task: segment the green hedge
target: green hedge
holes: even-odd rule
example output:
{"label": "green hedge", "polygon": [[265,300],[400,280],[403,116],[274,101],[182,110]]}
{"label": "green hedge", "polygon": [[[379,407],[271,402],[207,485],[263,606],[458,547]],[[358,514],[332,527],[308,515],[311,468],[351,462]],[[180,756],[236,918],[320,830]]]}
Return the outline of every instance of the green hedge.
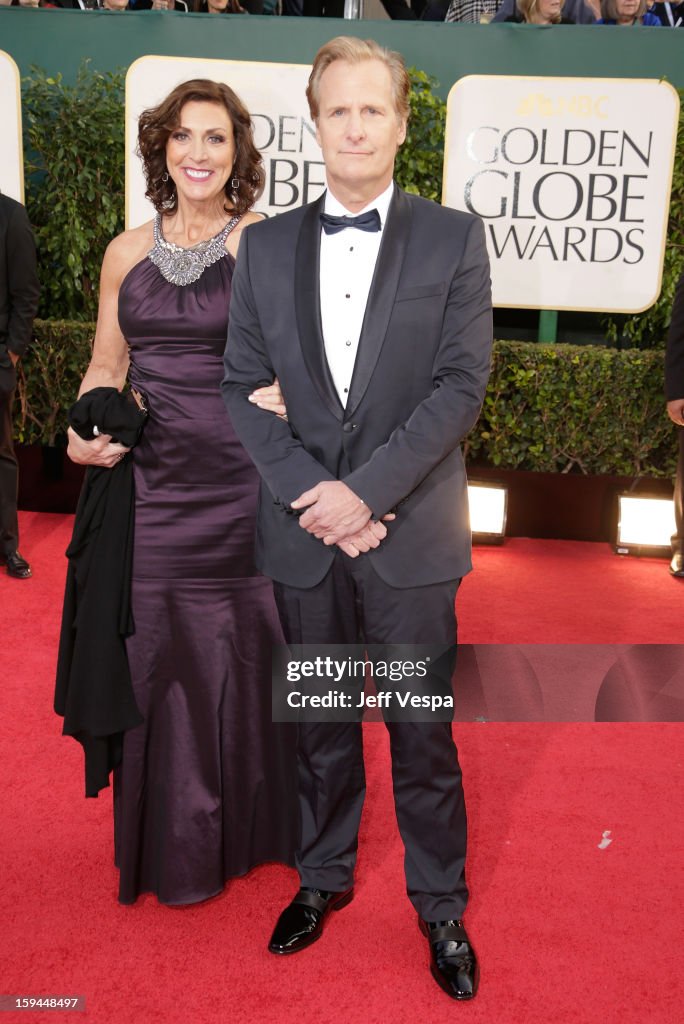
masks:
{"label": "green hedge", "polygon": [[89,362],[96,324],[88,322],[35,320],[34,325],[34,340],[28,351],[17,365],[18,375],[15,408],[13,418],[15,440],[25,444],[38,443],[53,445],[64,439],[67,427],[66,413],[76,398],[80,383]]}
{"label": "green hedge", "polygon": [[676,452],[676,432],[665,413],[663,389],[663,351],[653,350],[617,350],[600,346],[549,345],[501,341],[495,344],[493,367],[481,417],[467,442],[467,458],[502,468],[567,473],[667,476],[674,475]]}
{"label": "green hedge", "polygon": [[32,74],[23,80],[24,147],[26,155],[26,205],[36,236],[41,286],[40,317],[89,321],[97,317],[100,268],[106,246],[124,227],[124,74],[99,74],[84,60],[75,85],[66,86],[61,76],[48,77],[39,69],[32,69]]}
{"label": "green hedge", "polygon": [[[666,476],[674,473],[676,433],[665,414],[663,392],[663,355],[662,351],[619,350],[595,346],[544,345],[533,343],[496,341],[492,372],[481,418],[466,443],[467,459],[501,468],[594,474]],[[55,444],[66,431],[66,411],[74,399],[89,360],[95,324],[63,321],[35,321],[35,342],[20,364],[15,420],[16,440],[30,443]]]}

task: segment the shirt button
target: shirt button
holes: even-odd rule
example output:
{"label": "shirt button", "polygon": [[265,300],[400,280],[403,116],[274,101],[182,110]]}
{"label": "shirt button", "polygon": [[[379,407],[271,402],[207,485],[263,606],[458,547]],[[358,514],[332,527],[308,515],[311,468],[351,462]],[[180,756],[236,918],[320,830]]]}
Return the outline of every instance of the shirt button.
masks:
{"label": "shirt button", "polygon": [[352,343],[350,342],[352,341],[346,341],[346,343],[345,343],[347,347],[350,347]]}
{"label": "shirt button", "polygon": [[352,245],[349,249],[350,252],[353,252],[354,251],[354,247]]}
{"label": "shirt button", "polygon": [[349,299],[350,297],[350,293],[346,293],[345,296],[345,298]]}

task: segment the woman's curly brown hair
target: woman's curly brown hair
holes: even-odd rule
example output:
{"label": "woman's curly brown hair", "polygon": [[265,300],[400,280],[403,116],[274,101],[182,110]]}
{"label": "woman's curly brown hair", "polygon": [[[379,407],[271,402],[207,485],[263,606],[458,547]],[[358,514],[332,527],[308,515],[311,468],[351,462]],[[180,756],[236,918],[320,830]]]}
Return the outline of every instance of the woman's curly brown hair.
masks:
{"label": "woman's curly brown hair", "polygon": [[[157,106],[144,111],[139,118],[138,143],[137,153],[142,159],[147,188],[146,195],[158,212],[174,212],[177,207],[177,197],[174,182],[168,175],[166,164],[166,147],[170,134],[179,127],[181,110],[186,103],[195,101],[218,103],[226,109],[233,125],[235,148],[235,163],[225,187],[227,203],[224,210],[241,215],[247,212],[263,192],[265,181],[262,156],[254,145],[251,119],[248,111],[234,92],[225,84],[206,79],[195,79],[180,84]],[[233,178],[239,179],[239,186],[235,191],[230,185]],[[167,181],[162,180],[167,173]]]}

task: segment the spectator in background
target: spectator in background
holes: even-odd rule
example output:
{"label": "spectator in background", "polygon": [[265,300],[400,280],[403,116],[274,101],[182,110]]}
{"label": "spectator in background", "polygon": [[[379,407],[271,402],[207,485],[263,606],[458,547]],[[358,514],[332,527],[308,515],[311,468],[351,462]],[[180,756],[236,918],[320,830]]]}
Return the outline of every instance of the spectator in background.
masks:
{"label": "spectator in background", "polygon": [[647,11],[647,0],[601,0],[601,17],[597,24],[625,26],[643,25],[656,27],[661,26],[661,21],[657,16]]}
{"label": "spectator in background", "polygon": [[97,0],[55,0],[55,5],[64,9],[85,10],[90,10],[99,8]]}
{"label": "spectator in background", "polygon": [[380,0],[389,17],[393,20],[416,20],[421,18],[426,7],[426,0],[410,0],[410,4],[404,0]]}
{"label": "spectator in background", "polygon": [[[345,0],[283,0],[283,15],[302,15],[306,17],[329,17],[344,18]],[[410,0],[410,4],[405,0],[380,0],[389,18],[393,20],[418,20],[426,7],[426,0]],[[445,8],[449,0],[441,0]],[[444,20],[442,17],[431,20]]]}
{"label": "spectator in background", "polygon": [[194,11],[199,13],[220,14],[242,14],[246,13],[255,14],[262,14],[264,5],[263,0],[194,0]]}
{"label": "spectator in background", "polygon": [[193,11],[197,13],[208,13],[212,14],[227,13],[241,13],[242,7],[239,11],[236,9],[239,5],[236,0],[194,0]]}
{"label": "spectator in background", "polygon": [[678,4],[665,2],[663,3],[654,3],[649,7],[649,12],[659,18],[662,27],[680,27],[684,26],[684,1]]}
{"label": "spectator in background", "polygon": [[32,575],[30,566],[18,551],[18,527],[17,512],[18,468],[12,442],[12,425],[11,414],[16,383],[16,364],[30,343],[33,321],[37,311],[39,290],[35,244],[28,217],[24,208],[19,202],[0,194],[0,564],[5,565],[8,576],[24,580]]}
{"label": "spectator in background", "polygon": [[[502,0],[451,0],[446,10],[446,16],[442,19],[448,22],[471,23],[486,23],[491,22],[501,6]],[[438,3],[431,3],[424,20],[442,20],[431,17],[431,12],[438,7]]]}
{"label": "spectator in background", "polygon": [[152,10],[173,11],[179,13],[186,13],[189,9],[188,3],[183,0],[130,0],[128,9],[135,11]]}
{"label": "spectator in background", "polygon": [[[583,0],[566,0],[563,6],[563,16],[576,24],[592,24],[596,22],[597,14],[592,8],[591,4]],[[495,22],[507,21],[515,12],[515,6],[516,0],[503,0],[502,4],[497,13],[492,20]]]}
{"label": "spectator in background", "polygon": [[517,0],[516,12],[504,20],[508,22],[542,25],[563,24],[574,24],[573,20],[562,16],[563,0]]}
{"label": "spectator in background", "polygon": [[8,1],[2,5],[21,6],[34,8],[57,9],[63,5],[57,0],[6,0]]}
{"label": "spectator in background", "polygon": [[403,0],[380,0],[390,18],[394,20],[409,20],[442,21],[476,23],[488,23],[493,17],[503,0],[426,0],[410,0],[410,6]]}
{"label": "spectator in background", "polygon": [[283,13],[291,15],[295,15],[309,17],[337,17],[342,18],[344,15],[344,0],[284,0],[283,7]]}
{"label": "spectator in background", "polygon": [[678,426],[679,452],[674,497],[676,530],[671,539],[672,549],[672,559],[670,565],[670,572],[674,577],[684,578],[684,272],[680,278],[675,291],[671,322],[668,334],[665,361],[665,387],[667,403],[667,411],[670,418]]}
{"label": "spectator in background", "polygon": [[[104,10],[120,12],[129,9],[129,5],[128,0],[59,0],[55,0],[54,5],[72,9],[91,10]],[[19,0],[23,4],[31,5],[31,0]],[[43,6],[43,0],[40,0],[41,6]],[[50,7],[54,4],[48,4]]]}

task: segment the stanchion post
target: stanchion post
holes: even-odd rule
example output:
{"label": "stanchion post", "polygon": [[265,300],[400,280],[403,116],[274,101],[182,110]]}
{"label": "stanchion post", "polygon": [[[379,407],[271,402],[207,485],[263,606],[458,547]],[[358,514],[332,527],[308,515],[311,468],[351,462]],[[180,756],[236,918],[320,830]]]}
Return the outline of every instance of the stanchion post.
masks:
{"label": "stanchion post", "polygon": [[558,318],[558,312],[554,310],[539,310],[538,342],[555,344],[557,340]]}

